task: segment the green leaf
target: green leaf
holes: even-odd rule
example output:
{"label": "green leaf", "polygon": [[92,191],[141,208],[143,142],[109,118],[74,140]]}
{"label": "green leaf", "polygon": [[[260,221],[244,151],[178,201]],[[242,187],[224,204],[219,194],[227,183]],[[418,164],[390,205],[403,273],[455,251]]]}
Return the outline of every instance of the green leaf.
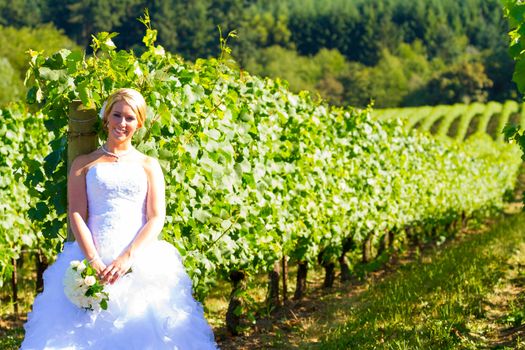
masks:
{"label": "green leaf", "polygon": [[33,220],[38,221],[43,221],[49,212],[49,208],[45,202],[38,202],[35,207],[31,208],[30,208],[28,213],[30,218]]}
{"label": "green leaf", "polygon": [[157,30],[153,30],[148,28],[146,31],[146,33],[142,40],[146,47],[151,48],[153,48],[157,38]]}
{"label": "green leaf", "polygon": [[87,107],[88,108],[94,108],[95,105],[92,99],[92,94],[91,94],[89,82],[86,80],[77,84],[77,87],[78,95],[83,105]]}
{"label": "green leaf", "polygon": [[518,88],[518,89],[521,93],[525,93],[525,59],[520,59],[522,60],[517,61],[515,65],[515,70],[513,74],[513,80],[516,84]]}
{"label": "green leaf", "polygon": [[161,103],[157,111],[157,112],[160,116],[160,120],[162,125],[170,125],[171,123],[171,114],[166,104],[162,103]]}
{"label": "green leaf", "polygon": [[41,170],[39,169],[35,169],[27,175],[27,180],[26,180],[29,186],[29,187],[33,188],[37,186],[39,184],[43,182],[44,178],[44,176]]}
{"label": "green leaf", "polygon": [[518,23],[523,23],[525,20],[525,4],[520,3],[515,1],[516,0],[505,0],[505,4],[508,10],[508,15],[511,20],[512,20],[512,24],[514,25]]}
{"label": "green leaf", "polygon": [[52,176],[50,175],[54,172],[58,165],[61,160],[61,150],[59,149],[52,152],[47,156],[43,159],[45,160],[44,167],[45,172],[47,176]]}
{"label": "green leaf", "polygon": [[504,138],[506,142],[507,141],[514,137],[519,131],[521,126],[510,123],[507,123],[502,131],[502,133],[504,134]]}
{"label": "green leaf", "polygon": [[159,158],[161,159],[168,160],[172,158],[173,158],[173,153],[170,151],[166,149],[161,149],[159,152]]}
{"label": "green leaf", "polygon": [[70,76],[76,73],[79,66],[83,60],[84,56],[84,55],[81,51],[75,50],[77,51],[72,51],[67,57],[66,62],[67,68],[67,72]]}
{"label": "green leaf", "polygon": [[65,70],[59,69],[61,70],[56,70],[46,67],[42,67],[40,68],[39,69],[39,73],[41,78],[52,81],[63,81],[66,79],[67,71]]}

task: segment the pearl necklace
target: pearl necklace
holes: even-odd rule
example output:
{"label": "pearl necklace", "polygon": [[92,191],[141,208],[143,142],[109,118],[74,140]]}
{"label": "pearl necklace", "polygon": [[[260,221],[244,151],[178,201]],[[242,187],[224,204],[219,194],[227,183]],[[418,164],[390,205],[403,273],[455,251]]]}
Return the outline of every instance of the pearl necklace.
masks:
{"label": "pearl necklace", "polygon": [[125,156],[134,150],[134,149],[132,146],[130,149],[119,154],[118,155],[106,149],[105,145],[102,145],[101,148],[102,151],[107,155],[115,158],[115,160],[117,163],[120,159],[121,158]]}

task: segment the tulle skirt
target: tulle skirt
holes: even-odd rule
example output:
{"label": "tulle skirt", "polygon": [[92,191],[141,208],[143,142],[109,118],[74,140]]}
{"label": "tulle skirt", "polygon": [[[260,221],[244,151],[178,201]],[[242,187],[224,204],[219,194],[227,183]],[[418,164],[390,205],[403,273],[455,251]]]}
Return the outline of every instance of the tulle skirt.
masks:
{"label": "tulle skirt", "polygon": [[105,349],[109,350],[126,349],[183,349],[217,349],[212,331],[204,317],[202,306],[192,298],[191,282],[184,269],[176,249],[164,241],[156,241],[145,248],[134,260],[131,272],[120,278],[115,284],[106,286],[110,298],[107,310],[89,311],[80,308],[71,303],[64,294],[63,280],[65,272],[71,260],[83,260],[83,255],[77,243],[67,243],[55,262],[44,272],[44,291],[36,297],[27,322],[24,326],[26,333],[21,349]]}

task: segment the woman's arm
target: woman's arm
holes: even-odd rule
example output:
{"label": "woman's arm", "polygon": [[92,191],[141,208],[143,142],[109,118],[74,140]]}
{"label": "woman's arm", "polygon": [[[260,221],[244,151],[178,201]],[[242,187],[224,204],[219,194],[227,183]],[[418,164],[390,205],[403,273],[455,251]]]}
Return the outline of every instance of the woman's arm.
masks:
{"label": "woman's arm", "polygon": [[99,257],[94,244],[91,233],[86,225],[87,215],[87,198],[85,176],[85,166],[87,162],[86,156],[79,156],[73,161],[68,178],[68,214],[70,222],[70,226],[75,238],[85,257],[95,269],[99,273],[104,270],[105,266]]}
{"label": "woman's arm", "polygon": [[132,241],[115,261],[108,265],[102,273],[102,277],[106,282],[114,283],[121,276],[129,270],[134,255],[145,245],[158,237],[162,230],[165,218],[165,189],[164,178],[161,167],[156,159],[148,157],[144,165],[145,170],[148,178],[148,189],[146,201],[146,223]]}

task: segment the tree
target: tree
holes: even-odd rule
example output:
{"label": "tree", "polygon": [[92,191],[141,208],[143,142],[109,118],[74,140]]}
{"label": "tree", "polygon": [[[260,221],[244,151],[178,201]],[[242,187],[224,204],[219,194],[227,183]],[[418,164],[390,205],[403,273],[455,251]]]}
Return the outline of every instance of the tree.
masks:
{"label": "tree", "polygon": [[296,51],[276,46],[272,46],[261,50],[256,54],[252,55],[246,62],[246,69],[255,74],[275,78],[281,78],[287,81],[291,90],[297,92],[303,90],[315,91],[315,86],[321,74],[320,67],[309,57],[299,55]]}
{"label": "tree", "polygon": [[0,25],[7,26],[21,27],[28,26],[33,27],[41,24],[44,20],[45,13],[47,13],[47,3],[44,1],[20,0],[0,0]]}
{"label": "tree", "polygon": [[486,76],[484,65],[480,62],[472,62],[466,61],[455,65],[446,70],[435,75],[418,93],[422,94],[423,103],[432,105],[441,104],[467,103],[476,102],[486,102],[488,95],[488,90],[494,83]]}
{"label": "tree", "polygon": [[253,54],[259,49],[266,48],[272,46],[279,46],[284,48],[293,49],[293,45],[290,41],[291,33],[288,27],[288,18],[285,10],[283,11],[278,7],[269,10],[260,8],[256,6],[252,6],[244,12],[237,31],[238,37],[235,41],[231,43],[235,58],[239,61],[241,65],[252,59]]}
{"label": "tree", "polygon": [[8,59],[4,57],[0,57],[0,75],[3,79],[0,79],[0,105],[4,105],[10,102],[15,100],[20,94],[20,87],[24,85],[22,85],[22,81],[19,77],[17,73],[10,64]]}
{"label": "tree", "polygon": [[78,47],[74,42],[64,35],[62,31],[58,30],[52,25],[49,24],[36,28],[21,27],[23,28],[6,27],[0,26],[0,60],[1,58],[0,68],[3,84],[10,87],[6,89],[0,89],[0,100],[2,104],[22,98],[25,94],[26,89],[23,84],[26,72],[29,67],[29,59],[28,50],[43,51],[50,54],[62,48],[74,49]]}
{"label": "tree", "polygon": [[91,35],[97,32],[105,31],[110,32],[116,28],[129,21],[135,21],[142,14],[144,7],[138,7],[135,5],[145,5],[142,0],[124,0],[118,1],[96,0],[62,0],[61,16],[52,18],[58,27],[64,29],[69,36],[73,37],[76,42],[82,46],[87,47],[91,41]]}
{"label": "tree", "polygon": [[518,92],[515,84],[512,80],[512,77],[514,69],[514,63],[503,45],[501,49],[493,51],[492,50],[485,53],[483,62],[485,66],[488,78],[493,81],[493,86],[488,91],[489,95],[488,100],[493,100],[502,101],[511,99],[514,100],[518,99]]}
{"label": "tree", "polygon": [[379,108],[398,106],[404,97],[408,92],[408,85],[409,79],[405,73],[402,60],[385,49],[381,54],[381,58],[376,67],[370,68],[371,87],[370,87],[372,99],[375,101],[375,106]]}

